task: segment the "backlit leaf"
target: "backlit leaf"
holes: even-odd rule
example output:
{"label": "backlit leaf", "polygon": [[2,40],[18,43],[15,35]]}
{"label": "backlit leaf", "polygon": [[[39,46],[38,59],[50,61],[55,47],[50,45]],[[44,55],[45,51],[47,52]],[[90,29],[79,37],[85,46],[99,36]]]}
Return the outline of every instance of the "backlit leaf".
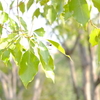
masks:
{"label": "backlit leaf", "polygon": [[56,11],[58,15],[62,13],[63,9],[64,3],[65,0],[51,0],[52,4]]}
{"label": "backlit leaf", "polygon": [[46,72],[47,77],[48,77],[52,79],[54,82],[54,76],[53,72],[54,68],[54,63],[52,58],[46,46],[41,42],[39,44],[38,52],[40,59],[40,61],[43,67],[45,74]]}
{"label": "backlit leaf", "polygon": [[5,23],[7,21],[8,21],[9,16],[8,15],[6,12],[2,12],[1,14],[0,12],[0,22]]}
{"label": "backlit leaf", "polygon": [[[13,33],[11,34],[9,34],[8,37],[4,38],[0,38],[0,49],[4,49],[11,45],[13,42],[14,44],[15,39],[16,41],[17,35],[18,34]],[[9,46],[9,44],[10,44],[10,45]]]}
{"label": "backlit leaf", "polygon": [[92,0],[94,5],[98,10],[100,13],[100,0]]}
{"label": "backlit leaf", "polygon": [[24,21],[22,17],[19,17],[21,24],[24,28],[26,31],[27,29],[27,25],[25,21]]}
{"label": "backlit leaf", "polygon": [[44,36],[44,32],[45,34],[44,28],[40,28],[38,29],[37,29],[34,31],[37,35],[42,36]]}
{"label": "backlit leaf", "polygon": [[25,12],[25,6],[24,2],[21,1],[19,4],[20,11],[23,13]]}
{"label": "backlit leaf", "polygon": [[35,0],[28,0],[27,6],[27,10],[31,7],[34,1]]}
{"label": "backlit leaf", "polygon": [[54,41],[50,40],[47,39],[52,45],[58,49],[61,53],[65,54],[65,51],[62,46],[58,43]]}
{"label": "backlit leaf", "polygon": [[33,20],[35,15],[37,18],[40,14],[40,9],[38,7],[33,14],[32,17]]}
{"label": "backlit leaf", "polygon": [[69,10],[69,5],[67,4],[65,5],[64,6],[64,10],[62,14],[65,20],[69,19],[68,18],[72,16],[72,14]]}
{"label": "backlit leaf", "polygon": [[10,58],[10,51],[8,50],[0,50],[0,58],[4,63],[7,67],[11,67]]}
{"label": "backlit leaf", "polygon": [[22,56],[22,45],[21,47],[20,43],[16,43],[14,48],[10,50],[12,51],[11,52],[17,65],[20,65],[20,63]]}
{"label": "backlit leaf", "polygon": [[48,0],[41,0],[40,3],[42,5],[44,5],[48,2],[50,1]]}
{"label": "backlit leaf", "polygon": [[17,23],[12,19],[10,17],[9,22],[8,24],[10,28],[11,29],[14,31],[18,31],[19,28]]}
{"label": "backlit leaf", "polygon": [[72,0],[70,1],[69,2],[69,9],[71,13],[73,13],[74,18],[80,23],[84,25],[85,24],[87,23],[90,17],[90,13],[86,0]]}
{"label": "backlit leaf", "polygon": [[89,37],[91,38],[89,38],[89,42],[90,42],[92,46],[94,46],[98,44],[98,38],[100,38],[99,35],[100,37],[100,29],[94,29],[91,33]]}
{"label": "backlit leaf", "polygon": [[4,11],[3,10],[2,3],[0,1],[0,10]]}
{"label": "backlit leaf", "polygon": [[27,87],[28,83],[32,81],[34,78],[34,77],[36,74],[38,70],[38,66],[39,62],[38,58],[30,51],[29,50],[27,51],[23,54],[20,64],[19,73],[20,78],[22,81],[25,87]]}
{"label": "backlit leaf", "polygon": [[12,9],[12,7],[14,3],[14,2],[16,0],[12,1],[10,5],[10,9]]}
{"label": "backlit leaf", "polygon": [[46,16],[48,20],[50,23],[51,24],[56,20],[57,14],[57,13],[53,6],[50,6],[47,13],[47,16]]}

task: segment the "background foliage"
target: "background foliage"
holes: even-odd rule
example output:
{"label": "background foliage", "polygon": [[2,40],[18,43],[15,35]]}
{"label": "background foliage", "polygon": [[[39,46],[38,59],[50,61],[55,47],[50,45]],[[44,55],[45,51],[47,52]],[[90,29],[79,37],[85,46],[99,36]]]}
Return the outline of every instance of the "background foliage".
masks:
{"label": "background foliage", "polygon": [[[56,73],[56,67],[54,67],[54,61],[51,52],[55,49],[49,49],[54,47],[58,49],[61,53],[65,55],[66,59],[70,62],[70,64],[81,59],[77,58],[78,53],[74,54],[74,58],[70,57],[76,46],[76,43],[74,46],[75,39],[81,41],[77,44],[80,44],[80,49],[82,44],[87,49],[88,47],[90,51],[86,51],[86,53],[91,55],[90,44],[88,43],[91,43],[91,47],[97,45],[98,45],[97,54],[97,59],[96,66],[100,66],[100,35],[99,22],[98,17],[99,19],[100,4],[98,0],[9,0],[1,1],[0,1],[0,59],[5,66],[7,66],[7,68],[3,68],[1,64],[1,72],[9,73],[7,71],[14,68],[12,66],[14,62],[18,67],[17,66],[18,74],[22,82],[26,88],[29,83],[34,79],[35,75],[37,75],[38,71],[42,69],[47,77],[52,79],[54,82],[54,72],[56,75],[59,71],[59,67]],[[82,80],[79,79],[78,85],[81,86]],[[97,13],[95,17],[95,15],[93,15],[94,11],[93,12],[94,8]],[[56,98],[56,93],[54,96],[52,92],[53,97],[52,99]],[[78,72],[79,76],[81,74],[79,70]],[[79,65],[77,63],[76,66],[80,66],[80,62]],[[65,67],[60,69],[63,71]],[[93,57],[90,57],[90,63],[92,58]],[[59,79],[59,75],[57,82],[58,80],[63,81]],[[78,94],[78,90],[75,92]],[[49,88],[53,88],[51,87],[46,87]],[[44,98],[48,99],[45,96]],[[66,82],[63,84],[67,84]],[[55,88],[55,92],[57,91]],[[78,99],[78,95],[76,96]],[[83,59],[82,55],[81,58]],[[65,91],[67,91],[66,88]],[[66,48],[68,47],[69,49]],[[61,63],[63,62],[62,60]],[[44,93],[45,95],[45,90]]]}

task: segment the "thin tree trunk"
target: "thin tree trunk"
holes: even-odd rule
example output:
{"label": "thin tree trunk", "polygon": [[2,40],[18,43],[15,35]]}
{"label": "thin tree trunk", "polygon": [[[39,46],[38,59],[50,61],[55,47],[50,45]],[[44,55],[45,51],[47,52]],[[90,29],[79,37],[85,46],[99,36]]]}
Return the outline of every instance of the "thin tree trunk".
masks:
{"label": "thin tree trunk", "polygon": [[74,91],[76,95],[77,99],[78,100],[79,100],[80,96],[79,92],[79,88],[77,84],[76,76],[75,65],[74,67],[74,62],[69,59],[68,58],[69,67],[70,69],[72,82]]}
{"label": "thin tree trunk", "polygon": [[42,90],[44,79],[44,77],[41,72],[39,68],[39,71],[35,77],[34,89],[32,90],[34,91],[33,94],[34,92],[32,100],[39,100]]}
{"label": "thin tree trunk", "polygon": [[[79,43],[79,50],[80,50],[80,59],[81,59],[82,69],[83,71],[82,72],[83,72],[83,89],[84,89],[84,96],[85,96],[85,100],[95,100],[92,98],[92,96],[91,96],[91,84],[94,84],[93,81],[91,81],[91,77],[93,77],[93,76],[91,76],[91,73],[93,73],[91,72],[93,70],[91,69],[91,65],[89,61],[89,58],[88,55],[87,55],[85,47],[83,47],[81,43]],[[91,83],[92,82],[92,83]]]}
{"label": "thin tree trunk", "polygon": [[90,44],[88,44],[89,57],[90,70],[90,76],[91,88],[91,100],[94,100],[94,95],[95,91],[94,86],[94,79],[93,66],[93,53],[91,47],[90,49]]}

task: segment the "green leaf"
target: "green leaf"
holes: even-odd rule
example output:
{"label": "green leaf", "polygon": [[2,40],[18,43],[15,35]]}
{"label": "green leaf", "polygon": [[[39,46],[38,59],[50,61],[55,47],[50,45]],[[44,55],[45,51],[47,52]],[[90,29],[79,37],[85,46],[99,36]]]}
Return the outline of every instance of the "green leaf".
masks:
{"label": "green leaf", "polygon": [[22,56],[22,47],[18,41],[15,45],[16,46],[12,49],[10,49],[11,52],[17,65],[20,65],[20,63]]}
{"label": "green leaf", "polygon": [[13,33],[11,34],[9,34],[7,38],[0,38],[0,49],[4,49],[13,44],[17,37],[17,34]]}
{"label": "green leaf", "polygon": [[2,34],[2,28],[3,30],[2,25],[2,24],[0,24],[0,34]]}
{"label": "green leaf", "polygon": [[92,0],[94,5],[98,10],[100,13],[100,0]]}
{"label": "green leaf", "polygon": [[31,7],[34,1],[35,0],[28,0],[27,6],[27,10]]}
{"label": "green leaf", "polygon": [[72,12],[71,14],[69,10],[69,5],[68,4],[64,5],[64,8],[63,6],[64,10],[62,14],[65,20],[66,20],[70,17],[72,16]]}
{"label": "green leaf", "polygon": [[74,18],[80,23],[84,25],[87,23],[90,17],[90,13],[88,5],[86,1],[87,0],[73,0],[69,1],[69,9],[71,13],[73,13]]}
{"label": "green leaf", "polygon": [[36,0],[36,4],[37,3],[41,0]]}
{"label": "green leaf", "polygon": [[3,11],[2,3],[0,1],[0,10]]}
{"label": "green leaf", "polygon": [[100,37],[99,38],[100,33],[100,29],[94,29],[89,36],[90,38],[89,37],[89,42],[90,42],[92,46],[94,46],[98,44],[98,40]]}
{"label": "green leaf", "polygon": [[35,15],[37,18],[40,14],[40,9],[38,7],[33,14],[32,17],[33,20]]}
{"label": "green leaf", "polygon": [[12,7],[14,3],[14,2],[16,0],[12,1],[10,5],[10,9],[12,9]]}
{"label": "green leaf", "polygon": [[2,52],[2,54],[3,52],[2,57],[3,62],[4,60],[8,60],[9,59],[10,51],[6,50],[7,51]]}
{"label": "green leaf", "polygon": [[54,82],[54,76],[53,72],[54,68],[54,63],[52,58],[46,46],[41,42],[39,44],[38,52],[40,59],[40,61],[43,67],[43,69],[47,76],[48,77],[52,79]]}
{"label": "green leaf", "polygon": [[63,6],[65,2],[64,0],[51,0],[52,4],[56,11],[58,15],[62,13],[63,11]]}
{"label": "green leaf", "polygon": [[4,63],[7,67],[11,67],[10,58],[10,51],[8,50],[0,50],[0,58]]}
{"label": "green leaf", "polygon": [[65,55],[65,51],[62,46],[58,43],[54,41],[46,39],[55,47],[62,53]]}
{"label": "green leaf", "polygon": [[63,54],[68,57],[71,61],[73,61],[69,55],[66,55],[64,48],[58,43],[54,41],[47,39],[47,41],[49,41],[56,49],[57,47],[57,51],[58,50]]}
{"label": "green leaf", "polygon": [[44,36],[45,33],[44,28],[38,28],[40,29],[36,29],[34,32],[39,36]]}
{"label": "green leaf", "polygon": [[19,4],[20,11],[23,13],[25,12],[25,6],[24,2],[21,1]]}
{"label": "green leaf", "polygon": [[28,83],[32,81],[34,78],[34,77],[36,74],[38,70],[38,66],[39,62],[38,58],[30,51],[29,50],[27,51],[23,54],[20,64],[19,73],[20,78],[22,81],[25,87],[27,87]]}
{"label": "green leaf", "polygon": [[7,21],[8,21],[9,16],[8,15],[6,12],[2,12],[1,14],[0,12],[0,22],[5,23]]}
{"label": "green leaf", "polygon": [[51,24],[56,20],[57,14],[57,13],[53,6],[50,6],[47,13],[47,16],[46,16],[48,20],[50,23]]}
{"label": "green leaf", "polygon": [[12,29],[12,31],[18,31],[19,28],[17,23],[12,19],[10,17],[9,21],[8,26],[9,24],[10,29]]}
{"label": "green leaf", "polygon": [[25,21],[24,21],[22,17],[19,17],[21,24],[24,28],[26,31],[27,29],[27,25]]}
{"label": "green leaf", "polygon": [[42,5],[44,5],[48,3],[50,1],[48,0],[41,0],[40,3]]}

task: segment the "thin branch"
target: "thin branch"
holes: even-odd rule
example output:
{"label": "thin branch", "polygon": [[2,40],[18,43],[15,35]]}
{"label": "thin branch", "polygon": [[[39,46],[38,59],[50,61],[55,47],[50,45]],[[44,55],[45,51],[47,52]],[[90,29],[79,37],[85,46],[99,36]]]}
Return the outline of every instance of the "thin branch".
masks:
{"label": "thin branch", "polygon": [[94,88],[96,88],[100,83],[100,74],[94,84]]}
{"label": "thin branch", "polygon": [[70,50],[65,44],[64,42],[63,45],[65,49],[66,54],[68,55],[72,54],[76,47],[79,40],[80,35],[79,34],[76,38],[76,39],[72,48]]}
{"label": "thin branch", "polygon": [[0,23],[0,27],[4,28],[4,29],[10,33],[11,33],[8,29],[1,24]]}
{"label": "thin branch", "polygon": [[99,28],[94,24],[93,23],[90,19],[90,23],[94,28],[99,29],[100,29],[100,28]]}

